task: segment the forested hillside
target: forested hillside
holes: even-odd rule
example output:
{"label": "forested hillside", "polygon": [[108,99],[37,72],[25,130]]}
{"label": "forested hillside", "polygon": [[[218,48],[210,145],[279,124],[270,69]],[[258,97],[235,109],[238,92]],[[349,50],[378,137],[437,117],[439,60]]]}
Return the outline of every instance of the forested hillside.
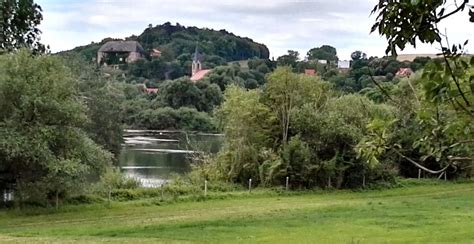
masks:
{"label": "forested hillside", "polygon": [[[255,42],[251,39],[238,36],[225,30],[218,31],[206,28],[202,29],[195,27],[186,27],[179,24],[174,25],[168,22],[154,27],[150,26],[147,28],[138,36],[132,35],[125,40],[137,40],[147,52],[155,48],[159,49],[163,54],[164,58],[169,61],[174,60],[190,60],[197,44],[201,53],[208,55],[208,60],[219,59],[225,62],[253,58],[255,57],[265,59],[269,58],[269,50],[265,45]],[[67,52],[75,52],[85,56],[88,60],[92,60],[96,55],[98,48],[108,41],[113,40],[112,38],[104,38],[101,42],[89,44],[85,46],[77,47]]]}

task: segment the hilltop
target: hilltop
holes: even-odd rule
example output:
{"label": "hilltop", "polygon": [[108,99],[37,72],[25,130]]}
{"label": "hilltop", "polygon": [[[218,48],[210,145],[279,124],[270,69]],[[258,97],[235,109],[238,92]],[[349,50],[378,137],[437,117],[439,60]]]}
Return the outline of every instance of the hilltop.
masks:
{"label": "hilltop", "polygon": [[[206,28],[190,27],[183,26],[178,23],[174,25],[168,22],[154,27],[150,26],[147,28],[138,36],[132,35],[124,40],[138,41],[146,51],[150,51],[154,49],[159,49],[167,61],[176,60],[189,60],[197,45],[201,53],[207,55],[207,61],[214,59],[219,59],[222,63],[247,59],[252,58],[269,59],[269,50],[265,45],[255,42],[250,38],[238,36],[226,30],[215,30]],[[106,38],[101,41],[78,47],[62,53],[77,53],[82,55],[89,60],[94,59],[99,48],[108,41],[121,39]]]}

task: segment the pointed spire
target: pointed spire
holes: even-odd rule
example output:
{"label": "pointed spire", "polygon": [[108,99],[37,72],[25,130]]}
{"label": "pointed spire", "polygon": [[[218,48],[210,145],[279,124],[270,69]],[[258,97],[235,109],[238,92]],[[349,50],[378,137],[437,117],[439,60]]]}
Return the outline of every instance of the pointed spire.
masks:
{"label": "pointed spire", "polygon": [[200,57],[199,51],[198,48],[198,42],[196,42],[195,52],[193,56],[193,61],[199,61]]}

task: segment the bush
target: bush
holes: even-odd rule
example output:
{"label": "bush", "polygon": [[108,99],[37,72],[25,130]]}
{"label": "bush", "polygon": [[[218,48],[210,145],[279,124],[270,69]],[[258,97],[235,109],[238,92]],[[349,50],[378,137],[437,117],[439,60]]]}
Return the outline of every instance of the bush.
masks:
{"label": "bush", "polygon": [[131,189],[117,189],[111,191],[111,197],[116,200],[121,201],[125,201],[136,200],[140,198],[140,195],[135,190]]}
{"label": "bush", "polygon": [[165,107],[154,110],[150,109],[140,112],[135,127],[157,130],[164,130],[168,129],[175,130],[185,130],[194,131],[211,132],[216,130],[216,126],[208,114],[203,112],[198,112],[195,108],[183,107],[178,109],[174,109],[169,107]]}
{"label": "bush", "polygon": [[66,199],[66,203],[74,205],[84,204],[101,203],[105,201],[104,199],[98,196],[94,195],[78,195]]}

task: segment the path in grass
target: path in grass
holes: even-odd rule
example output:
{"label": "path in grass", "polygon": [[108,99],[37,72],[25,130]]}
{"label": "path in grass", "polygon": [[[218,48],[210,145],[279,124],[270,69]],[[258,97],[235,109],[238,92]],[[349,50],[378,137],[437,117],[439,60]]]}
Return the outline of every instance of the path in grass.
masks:
{"label": "path in grass", "polygon": [[288,196],[272,196],[256,192],[254,196],[196,202],[187,202],[158,206],[156,200],[116,203],[110,209],[100,205],[92,205],[66,208],[57,213],[29,216],[15,212],[0,212],[0,242],[101,242],[175,242],[250,242],[287,242],[291,241],[308,242],[376,242],[474,242],[474,183],[446,184],[357,193],[316,193]]}

